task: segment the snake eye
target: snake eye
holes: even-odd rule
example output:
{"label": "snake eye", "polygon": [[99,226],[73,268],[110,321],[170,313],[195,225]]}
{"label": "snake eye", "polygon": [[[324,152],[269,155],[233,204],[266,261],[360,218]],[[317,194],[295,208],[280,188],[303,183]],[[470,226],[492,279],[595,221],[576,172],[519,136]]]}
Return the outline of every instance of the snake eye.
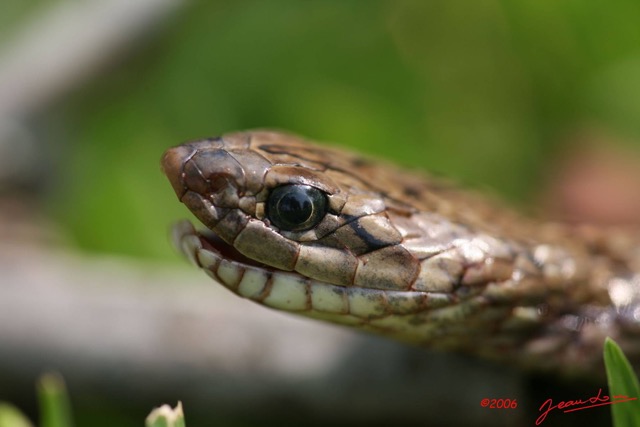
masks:
{"label": "snake eye", "polygon": [[274,188],[269,195],[267,203],[267,216],[274,225],[279,228],[286,231],[302,231],[313,227],[320,222],[327,212],[327,198],[324,192],[314,187],[303,185],[284,185]]}

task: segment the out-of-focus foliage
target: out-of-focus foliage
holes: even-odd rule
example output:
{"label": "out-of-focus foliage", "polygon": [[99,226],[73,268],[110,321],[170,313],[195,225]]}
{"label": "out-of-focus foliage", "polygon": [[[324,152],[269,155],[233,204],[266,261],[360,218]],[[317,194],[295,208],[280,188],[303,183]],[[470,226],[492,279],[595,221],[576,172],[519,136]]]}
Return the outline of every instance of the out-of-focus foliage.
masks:
{"label": "out-of-focus foliage", "polygon": [[182,405],[179,401],[175,408],[173,408],[166,404],[153,410],[146,419],[145,425],[148,427],[185,427],[185,423]]}
{"label": "out-of-focus foliage", "polygon": [[81,247],[92,250],[172,258],[165,232],[169,223],[185,214],[158,168],[161,151],[186,139],[253,127],[283,128],[317,139],[336,142],[413,167],[452,175],[465,182],[494,187],[516,201],[524,201],[565,132],[589,123],[637,138],[640,131],[640,2],[633,0],[598,1],[594,0],[452,1],[346,1],[249,0],[192,2],[162,31],[132,55],[112,62],[97,81],[77,92],[54,116],[60,145],[55,194],[51,198],[51,210]]}
{"label": "out-of-focus foliage", "polygon": [[32,0],[28,1],[14,0],[7,0],[0,2],[0,41],[10,37],[11,33],[21,26],[23,21],[28,18],[30,14],[37,10],[41,6],[43,2],[42,0]]}

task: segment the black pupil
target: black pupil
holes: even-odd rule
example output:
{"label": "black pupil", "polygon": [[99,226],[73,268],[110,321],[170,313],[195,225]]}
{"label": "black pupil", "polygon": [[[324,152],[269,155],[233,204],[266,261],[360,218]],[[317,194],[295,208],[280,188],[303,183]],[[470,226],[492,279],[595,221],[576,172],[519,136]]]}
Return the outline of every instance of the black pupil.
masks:
{"label": "black pupil", "polygon": [[291,184],[274,188],[269,196],[267,204],[267,215],[272,224],[283,230],[290,231],[299,231],[311,228],[321,221],[327,211],[327,199],[325,193],[314,187],[296,184]]}
{"label": "black pupil", "polygon": [[293,224],[298,224],[303,223],[308,219],[309,219],[313,211],[313,205],[308,195],[299,191],[292,191],[287,194],[283,195],[277,203],[277,210],[280,216],[284,219]]}

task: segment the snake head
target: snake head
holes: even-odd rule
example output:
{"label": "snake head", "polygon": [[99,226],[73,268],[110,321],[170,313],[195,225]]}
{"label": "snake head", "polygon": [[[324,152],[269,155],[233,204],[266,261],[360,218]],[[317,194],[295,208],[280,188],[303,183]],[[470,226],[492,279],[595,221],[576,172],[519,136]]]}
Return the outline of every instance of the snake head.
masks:
{"label": "snake head", "polygon": [[292,271],[302,277],[340,286],[372,287],[382,289],[410,289],[419,269],[419,263],[400,243],[404,237],[387,217],[390,203],[380,193],[369,189],[371,183],[361,182],[350,171],[356,163],[362,168],[361,158],[305,142],[294,136],[276,132],[256,131],[229,134],[221,137],[191,142],[167,150],[162,159],[162,167],[180,200],[216,237],[208,237],[207,243],[227,255],[240,254],[237,259],[279,271]]}
{"label": "snake head", "polygon": [[[314,144],[288,134],[265,131],[231,133],[217,138],[189,142],[167,150],[162,159],[162,167],[180,200],[208,229],[198,232],[188,220],[174,226],[174,243],[189,259],[217,281],[236,294],[270,307],[338,323],[364,328],[413,342],[438,341],[442,347],[458,342],[459,323],[486,305],[486,298],[470,299],[468,303],[453,305],[460,298],[454,293],[470,257],[476,257],[486,242],[472,234],[468,227],[454,225],[437,212],[424,212],[404,200],[426,185],[424,181],[388,165],[368,160],[348,152]],[[470,276],[474,281],[483,274],[495,275],[491,268]],[[451,337],[442,341],[443,334]]]}

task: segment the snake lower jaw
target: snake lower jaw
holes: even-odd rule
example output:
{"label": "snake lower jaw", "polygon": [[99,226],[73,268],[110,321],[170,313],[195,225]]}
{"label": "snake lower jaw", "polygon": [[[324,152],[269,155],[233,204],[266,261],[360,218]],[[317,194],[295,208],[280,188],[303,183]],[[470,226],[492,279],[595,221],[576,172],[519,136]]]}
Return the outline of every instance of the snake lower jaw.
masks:
{"label": "snake lower jaw", "polygon": [[[426,323],[425,315],[433,309],[444,308],[451,304],[451,297],[446,294],[406,291],[395,291],[356,287],[346,287],[315,280],[293,272],[283,271],[261,264],[249,259],[209,231],[200,232],[186,219],[175,224],[172,231],[173,245],[192,262],[212,278],[237,295],[276,309],[292,312],[341,324],[355,326],[381,333],[393,333],[401,335],[409,329],[422,335],[421,328],[409,327],[412,322],[408,321],[408,317],[414,318],[414,323]],[[430,329],[436,325],[424,325]],[[419,341],[409,337],[409,341]]]}
{"label": "snake lower jaw", "polygon": [[[293,283],[294,274],[278,271],[278,276],[286,275],[289,280],[279,280],[274,288],[274,281],[273,277],[276,272],[270,267],[255,262],[241,254],[213,233],[197,231],[189,221],[185,220],[178,223],[173,227],[172,236],[175,247],[181,252],[194,264],[215,280],[231,291],[243,297],[280,309],[290,311],[305,310],[307,297],[302,290],[302,283]],[[285,300],[282,296],[283,291],[288,296]]]}

